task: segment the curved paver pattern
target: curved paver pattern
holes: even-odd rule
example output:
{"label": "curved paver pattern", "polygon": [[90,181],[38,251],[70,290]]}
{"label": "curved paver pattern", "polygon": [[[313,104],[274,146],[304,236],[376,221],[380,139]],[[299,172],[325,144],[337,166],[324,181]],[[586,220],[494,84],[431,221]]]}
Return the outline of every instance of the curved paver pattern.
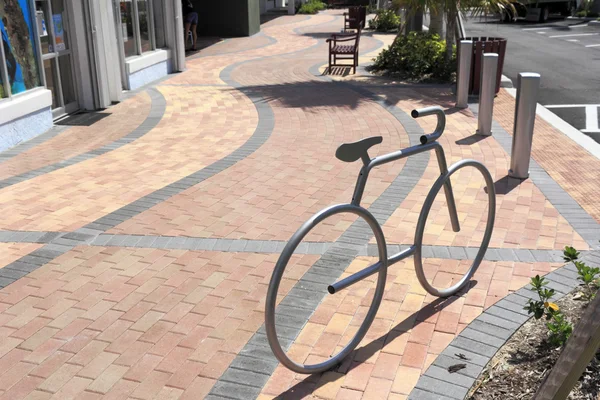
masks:
{"label": "curved paver pattern", "polygon": [[[469,111],[449,113],[445,134],[438,140],[445,148],[448,165],[466,158],[479,160],[487,166],[496,183],[496,195],[497,209],[495,227],[490,244],[494,248],[561,249],[567,244],[583,250],[587,249],[588,245],[560,214],[530,179],[518,184],[507,179],[510,158],[499,143],[491,138],[483,139],[472,134],[476,129],[476,120]],[[472,169],[464,169],[456,174],[452,179],[460,219],[462,224],[461,231],[457,233],[452,231],[443,194],[438,195],[429,216],[423,242],[428,245],[478,247],[483,235],[487,218],[487,195],[484,191],[484,181],[480,174]],[[432,184],[439,175],[439,169],[436,160],[432,158],[425,174],[415,189],[385,225],[388,243],[413,244],[414,227],[424,200]],[[451,96],[438,96],[431,98],[425,98],[418,103],[424,106],[439,104],[452,108]],[[388,95],[388,101],[394,101]]]}
{"label": "curved paver pattern", "polygon": [[5,162],[0,164],[0,181],[13,176],[18,175],[47,166],[103,146],[128,134],[143,122],[150,112],[151,98],[144,93],[126,100],[102,112],[109,115],[90,126],[76,126],[68,128],[58,135],[37,146],[22,153]]}
{"label": "curved paver pattern", "polygon": [[252,102],[241,93],[221,88],[192,87],[185,90],[168,86],[159,86],[159,90],[167,100],[167,107],[164,116],[155,128],[141,138],[114,151],[84,162],[6,188],[0,192],[0,200],[6,205],[5,210],[9,213],[0,223],[1,229],[70,231],[77,229],[155,190],[178,180],[227,155],[243,144],[253,133],[257,125],[257,114]]}
{"label": "curved paver pattern", "polygon": [[[597,200],[596,192],[600,178],[600,161],[570,139],[537,115],[535,123],[536,129],[532,149],[532,157],[544,168],[549,172],[550,176],[566,190],[588,214],[600,224],[600,204]],[[515,99],[502,89],[495,101],[494,113],[498,116],[497,119],[507,132],[512,134],[513,130],[514,118],[511,118],[514,113]]]}
{"label": "curved paver pattern", "polygon": [[[327,205],[351,201],[353,188],[360,166],[341,162],[333,156],[339,143],[354,141],[362,138],[365,131],[384,136],[384,142],[373,153],[382,154],[408,145],[407,137],[398,121],[375,104],[361,101],[357,94],[341,88],[328,88],[328,103],[299,108],[289,103],[308,104],[311,94],[319,88],[314,84],[297,88],[290,93],[281,87],[279,96],[273,91],[257,90],[263,97],[272,98],[269,102],[274,110],[275,128],[269,141],[254,154],[226,171],[156,206],[110,231],[114,233],[145,234],[173,236],[214,237],[252,239],[286,239],[310,216]],[[366,192],[365,205],[370,205],[385,189],[399,172],[403,163],[398,162],[389,168],[380,168],[371,175]],[[349,225],[345,225],[322,232],[322,241],[334,241]],[[355,107],[347,106],[348,102],[361,102]]]}
{"label": "curved paver pattern", "polygon": [[[550,273],[553,286],[563,293],[573,281],[572,271],[557,268],[562,244],[575,244],[581,250],[594,247],[594,226],[582,209],[534,163],[531,179],[499,196],[498,229],[484,261],[466,291],[444,302],[427,295],[417,283],[411,258],[391,267],[383,304],[361,348],[334,371],[306,378],[277,367],[263,334],[264,301],[272,268],[291,233],[310,215],[324,206],[348,200],[360,165],[341,163],[332,156],[339,143],[381,133],[385,141],[370,152],[374,155],[417,143],[421,132],[433,130],[435,118],[412,120],[406,113],[414,108],[438,103],[448,108],[448,129],[442,139],[449,161],[470,157],[484,161],[501,187],[508,163],[509,135],[500,129],[494,137],[479,141],[471,135],[475,128],[473,111],[454,112],[447,86],[393,84],[359,69],[357,76],[321,76],[319,69],[326,60],[325,36],[342,28],[341,11],[328,11],[315,16],[282,17],[264,24],[261,35],[223,41],[187,59],[189,70],[156,83],[147,92],[164,100],[164,110],[148,116],[153,122],[140,137],[131,132],[117,140],[86,152],[91,158],[37,177],[27,176],[0,191],[5,219],[0,224],[0,288],[0,398],[49,397],[160,399],[309,397],[314,398],[429,398],[444,388],[444,395],[457,398],[463,390],[447,386],[448,378],[439,373],[456,349],[473,350],[473,362],[455,383],[463,388],[491,350],[480,342],[488,322],[522,317],[508,314],[525,294],[521,288],[532,275]],[[324,357],[355,330],[372,293],[372,278],[331,297],[322,285],[366,266],[375,254],[368,228],[351,218],[342,218],[316,230],[298,250],[285,276],[277,302],[294,308],[299,300],[311,315],[309,324],[292,317],[286,333],[296,338],[290,349],[300,358],[313,360]],[[434,156],[423,154],[373,171],[364,201],[386,230],[389,252],[398,251],[411,241],[419,205],[438,172]],[[476,178],[466,174],[455,180],[455,191],[465,212],[462,236],[448,236],[444,205],[436,204],[430,218],[432,227],[423,250],[426,273],[439,285],[449,284],[465,269],[480,231],[483,209],[475,204],[483,193]],[[361,41],[361,65],[369,62],[394,36],[365,33]],[[0,156],[0,160],[20,166],[20,153],[47,149],[53,133]],[[144,94],[134,93],[131,103],[144,102]],[[63,151],[80,154],[76,145]],[[496,113],[505,125],[507,115]]]}

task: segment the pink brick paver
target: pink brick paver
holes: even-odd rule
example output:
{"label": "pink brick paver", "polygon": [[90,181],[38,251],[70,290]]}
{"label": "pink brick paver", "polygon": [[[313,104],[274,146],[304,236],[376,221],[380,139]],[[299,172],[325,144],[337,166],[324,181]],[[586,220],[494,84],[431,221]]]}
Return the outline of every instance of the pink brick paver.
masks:
{"label": "pink brick paver", "polygon": [[[0,290],[0,399],[201,399],[208,395],[264,322],[265,299],[271,274],[280,253],[273,247],[263,250],[181,248],[181,241],[190,238],[192,243],[281,244],[310,216],[327,205],[350,202],[360,163],[346,164],[333,157],[338,144],[374,135],[383,135],[383,143],[369,151],[372,157],[409,146],[409,134],[390,108],[408,113],[415,108],[439,104],[447,110],[447,130],[440,140],[450,163],[469,157],[484,162],[497,182],[506,176],[510,157],[495,139],[473,137],[477,122],[470,111],[453,109],[453,98],[447,87],[407,86],[363,73],[329,80],[314,74],[326,61],[325,36],[342,28],[341,10],[310,16],[284,16],[265,23],[259,35],[222,41],[188,58],[186,71],[154,85],[167,104],[160,122],[142,137],[106,154],[1,189],[0,271],[25,275]],[[469,323],[500,299],[526,285],[531,276],[552,272],[559,262],[484,261],[466,289],[450,299],[440,300],[424,292],[417,280],[411,258],[389,268],[386,290],[376,319],[358,349],[334,370],[311,376],[298,375],[278,365],[262,388],[253,388],[260,398],[375,399],[406,399],[427,367]],[[591,248],[531,179],[497,194],[496,226],[490,246],[495,249],[538,250],[549,255],[569,244],[585,251]],[[0,165],[0,179],[52,164],[102,146],[128,134],[147,117],[153,102],[146,91],[106,111],[112,115],[89,127],[74,127]],[[338,294],[325,296],[289,349],[294,359],[310,363],[326,359],[350,338],[365,314],[373,293],[374,275]],[[452,179],[463,230],[457,234],[452,232],[442,196],[435,201],[423,240],[426,246],[477,247],[485,227],[485,194],[480,177],[467,171]],[[566,172],[571,165],[592,183],[598,161],[540,120],[535,127],[550,145],[534,141],[534,158],[597,221],[597,186],[569,182]],[[247,156],[153,206],[146,206],[86,242],[90,229],[79,230],[119,209],[229,156],[261,133],[268,137]],[[411,244],[422,201],[439,173],[433,153],[413,189],[383,225],[388,245]],[[362,204],[371,206],[399,175],[415,173],[402,161],[373,170]],[[426,276],[440,287],[450,285],[468,269],[468,260],[424,258]],[[318,252],[294,255],[282,281],[277,301],[281,301],[319,257]],[[355,219],[343,216],[329,220],[309,235],[308,242],[335,242]],[[366,33],[361,40],[361,64],[369,60],[394,36]],[[513,100],[500,92],[495,118],[509,132]],[[9,242],[14,235],[76,232],[46,243]],[[93,243],[106,235],[134,235],[153,244]],[[373,257],[359,256],[343,271],[342,278],[373,263]],[[28,258],[47,260],[28,275],[20,269]],[[426,133],[434,129],[435,117],[415,120]],[[573,164],[574,156],[586,161],[589,169]],[[368,90],[374,97],[366,97],[356,86]]]}

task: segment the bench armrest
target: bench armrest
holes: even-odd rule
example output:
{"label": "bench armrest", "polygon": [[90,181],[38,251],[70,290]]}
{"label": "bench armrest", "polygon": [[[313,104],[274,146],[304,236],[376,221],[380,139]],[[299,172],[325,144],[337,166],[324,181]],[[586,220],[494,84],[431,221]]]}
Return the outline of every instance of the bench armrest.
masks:
{"label": "bench armrest", "polygon": [[328,39],[328,41],[340,42],[355,41],[357,37],[355,34],[353,37],[349,37],[341,39],[333,37],[335,38]]}

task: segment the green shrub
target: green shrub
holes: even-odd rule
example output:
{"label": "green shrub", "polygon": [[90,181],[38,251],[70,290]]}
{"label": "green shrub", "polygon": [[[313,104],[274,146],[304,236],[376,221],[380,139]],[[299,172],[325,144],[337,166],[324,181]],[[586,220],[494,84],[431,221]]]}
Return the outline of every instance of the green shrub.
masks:
{"label": "green shrub", "polygon": [[581,11],[577,11],[575,14],[576,17],[584,18],[587,17],[588,13],[588,11],[584,10],[579,10]]}
{"label": "green shrub", "polygon": [[405,36],[399,36],[392,45],[382,51],[374,61],[373,70],[380,71],[385,71],[391,74],[398,75],[405,79],[417,81],[438,81],[451,82],[456,71],[456,56],[455,51],[452,58],[449,62],[445,62],[444,57],[446,43],[436,34],[431,34],[423,32],[412,32]]}
{"label": "green shrub", "polygon": [[400,22],[400,18],[394,11],[390,10],[381,9],[376,11],[376,15],[373,19],[369,20],[369,28],[379,32],[387,32],[399,29]]}
{"label": "green shrub", "polygon": [[[572,324],[566,319],[556,304],[550,301],[555,293],[554,289],[548,289],[544,287],[549,283],[544,278],[537,275],[531,279],[531,289],[538,294],[539,300],[534,300],[530,299],[524,308],[528,313],[533,315],[536,320],[543,318],[547,321],[546,326],[548,330],[548,342],[555,347],[559,347],[565,344],[572,332],[573,328]],[[565,251],[565,258],[567,256]]]}
{"label": "green shrub", "polygon": [[322,2],[319,0],[309,0],[308,2],[301,5],[297,11],[297,13],[302,14],[315,14],[322,10],[326,9],[326,4]]}
{"label": "green shrub", "polygon": [[580,254],[574,247],[566,246],[563,252],[563,259],[567,262],[572,262],[576,268],[578,273],[578,278],[582,283],[581,297],[589,303],[595,298],[597,292],[600,288],[600,268],[596,267],[591,267],[580,261],[577,261]]}

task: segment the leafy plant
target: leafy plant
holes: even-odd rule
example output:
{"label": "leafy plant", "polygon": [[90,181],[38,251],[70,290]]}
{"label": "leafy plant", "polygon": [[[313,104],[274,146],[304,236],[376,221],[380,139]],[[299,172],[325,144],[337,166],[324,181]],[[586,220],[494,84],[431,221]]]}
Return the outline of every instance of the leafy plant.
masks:
{"label": "leafy plant", "polygon": [[528,301],[527,305],[524,309],[528,311],[529,314],[533,314],[536,320],[538,320],[545,316],[547,320],[550,320],[555,313],[560,311],[556,303],[551,303],[550,300],[554,295],[555,293],[554,289],[549,289],[545,288],[548,282],[545,278],[544,278],[537,275],[531,279],[530,283],[532,287],[531,290],[536,291],[540,300],[535,301],[531,299]]}
{"label": "leafy plant", "polygon": [[546,324],[549,331],[549,342],[552,346],[556,347],[560,347],[564,345],[571,334],[573,330],[573,326],[570,322],[566,320],[563,314],[557,311],[553,316],[550,322]]}
{"label": "leafy plant", "polygon": [[393,10],[381,9],[376,11],[376,15],[373,19],[369,20],[369,28],[379,32],[387,32],[399,29],[400,23],[400,18]]}
{"label": "leafy plant", "polygon": [[322,2],[319,0],[309,0],[308,2],[301,5],[297,11],[300,14],[315,14],[322,10],[326,9],[326,4]]}
{"label": "leafy plant", "polygon": [[373,70],[382,71],[386,71],[389,73],[399,75],[403,78],[416,81],[425,81],[432,80],[450,82],[456,69],[455,51],[453,58],[447,63],[444,58],[445,43],[438,35],[421,32],[411,32],[405,36],[398,36],[392,45],[382,51],[374,61]]}
{"label": "leafy plant", "polygon": [[549,289],[545,287],[549,282],[544,278],[537,275],[531,279],[531,289],[538,294],[539,300],[534,300],[530,299],[524,308],[529,314],[533,314],[534,318],[538,320],[544,317],[548,322],[546,323],[549,333],[549,343],[554,346],[562,346],[566,342],[572,331],[572,324],[565,318],[557,304],[550,301],[555,293],[554,289]]}
{"label": "leafy plant", "polygon": [[580,253],[572,247],[566,246],[563,252],[563,259],[568,262],[572,262],[576,268],[578,273],[578,278],[582,283],[583,287],[581,293],[582,297],[588,302],[594,299],[598,290],[600,287],[600,268],[595,267],[591,267],[580,261],[577,261]]}

